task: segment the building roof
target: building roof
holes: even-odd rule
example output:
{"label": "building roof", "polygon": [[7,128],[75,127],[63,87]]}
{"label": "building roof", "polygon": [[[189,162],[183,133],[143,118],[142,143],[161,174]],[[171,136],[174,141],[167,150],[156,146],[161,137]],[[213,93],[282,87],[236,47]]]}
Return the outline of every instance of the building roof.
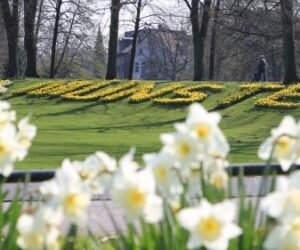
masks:
{"label": "building roof", "polygon": [[126,54],[131,52],[132,48],[132,44],[131,44],[124,49],[119,52],[119,54]]}

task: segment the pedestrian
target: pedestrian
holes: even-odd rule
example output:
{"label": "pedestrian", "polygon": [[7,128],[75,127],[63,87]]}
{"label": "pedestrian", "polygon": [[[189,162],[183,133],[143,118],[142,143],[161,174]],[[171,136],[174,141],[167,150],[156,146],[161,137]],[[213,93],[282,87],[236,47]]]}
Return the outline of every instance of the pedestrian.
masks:
{"label": "pedestrian", "polygon": [[262,55],[261,54],[259,63],[257,67],[257,72],[255,74],[255,79],[256,81],[260,81],[261,78],[265,83],[267,79],[266,76],[266,69],[268,64],[266,60],[264,55]]}

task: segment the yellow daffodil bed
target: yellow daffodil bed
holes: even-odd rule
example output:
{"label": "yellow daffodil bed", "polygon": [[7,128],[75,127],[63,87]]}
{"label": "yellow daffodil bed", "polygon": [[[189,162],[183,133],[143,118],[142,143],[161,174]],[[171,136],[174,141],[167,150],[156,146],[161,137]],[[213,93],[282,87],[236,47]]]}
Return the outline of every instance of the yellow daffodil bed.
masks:
{"label": "yellow daffodil bed", "polygon": [[[192,83],[174,82],[162,85],[155,82],[133,81],[127,81],[113,80],[109,81],[99,80],[78,80],[74,81],[60,80],[50,81],[19,89],[13,92],[14,96],[23,95],[38,97],[43,96],[60,98],[71,101],[89,101],[114,102],[127,98],[129,103],[140,103],[150,101],[154,104],[171,106],[186,105],[196,102],[200,102],[208,98],[215,93],[220,93],[226,90],[226,84],[219,82],[202,82]],[[300,98],[300,83],[286,86],[278,83],[240,83],[236,92],[230,94],[218,102],[217,109],[226,108],[251,98],[260,94],[267,94],[258,98],[254,103],[255,108],[270,109],[289,109],[298,107]]]}

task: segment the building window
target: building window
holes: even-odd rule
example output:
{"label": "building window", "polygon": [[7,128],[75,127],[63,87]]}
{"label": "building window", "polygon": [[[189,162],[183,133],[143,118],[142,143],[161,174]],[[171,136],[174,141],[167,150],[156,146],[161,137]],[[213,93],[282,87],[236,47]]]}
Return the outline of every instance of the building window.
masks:
{"label": "building window", "polygon": [[139,73],[139,63],[135,63],[135,73]]}

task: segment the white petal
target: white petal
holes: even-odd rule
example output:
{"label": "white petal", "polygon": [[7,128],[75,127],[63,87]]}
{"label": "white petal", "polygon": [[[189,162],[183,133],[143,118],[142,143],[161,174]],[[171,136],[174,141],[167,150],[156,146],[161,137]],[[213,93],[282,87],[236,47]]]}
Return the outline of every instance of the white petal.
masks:
{"label": "white petal", "polygon": [[228,239],[224,238],[225,237],[221,237],[216,240],[212,241],[205,241],[204,244],[207,249],[216,250],[226,250],[228,247]]}
{"label": "white petal", "polygon": [[178,213],[177,218],[181,226],[186,229],[190,231],[191,231],[194,229],[197,224],[200,217],[199,214],[199,208],[186,208],[184,209],[183,209]]}
{"label": "white petal", "polygon": [[152,195],[149,197],[148,197],[146,206],[144,211],[145,221],[149,223],[156,223],[160,221],[163,217],[162,199],[158,196]]}
{"label": "white petal", "polygon": [[264,198],[263,198],[261,202],[260,209],[266,213],[270,216],[274,218],[277,218],[281,216],[284,208],[283,209],[285,198],[283,193],[276,192],[271,194],[270,194]]}
{"label": "white petal", "polygon": [[221,221],[226,222],[231,222],[235,219],[236,211],[236,204],[232,201],[224,201],[224,202],[217,204],[214,207],[214,213]]}
{"label": "white petal", "polygon": [[294,162],[290,159],[282,159],[284,160],[279,160],[280,166],[281,164],[281,168],[284,172],[288,171],[293,163]]}
{"label": "white petal", "polygon": [[231,239],[236,237],[240,235],[241,233],[242,235],[242,231],[241,228],[236,225],[237,224],[230,223],[228,225],[227,223],[225,227],[224,228],[224,232],[225,236],[227,239]]}
{"label": "white petal", "polygon": [[8,102],[4,101],[0,101],[0,110],[8,110],[12,107],[11,106]]}
{"label": "white petal", "polygon": [[268,160],[270,158],[271,154],[274,141],[272,138],[268,138],[259,148],[258,153],[259,158],[260,158],[264,160]]}
{"label": "white petal", "polygon": [[203,245],[203,241],[202,243],[201,238],[194,234],[191,234],[188,240],[187,244],[187,248],[190,249],[194,249],[199,247]]}
{"label": "white petal", "polygon": [[264,243],[263,244],[264,248],[267,249],[274,250],[281,249],[280,246],[282,246],[283,240],[283,239],[285,236],[282,231],[280,226],[276,226],[269,234],[266,239]]}

